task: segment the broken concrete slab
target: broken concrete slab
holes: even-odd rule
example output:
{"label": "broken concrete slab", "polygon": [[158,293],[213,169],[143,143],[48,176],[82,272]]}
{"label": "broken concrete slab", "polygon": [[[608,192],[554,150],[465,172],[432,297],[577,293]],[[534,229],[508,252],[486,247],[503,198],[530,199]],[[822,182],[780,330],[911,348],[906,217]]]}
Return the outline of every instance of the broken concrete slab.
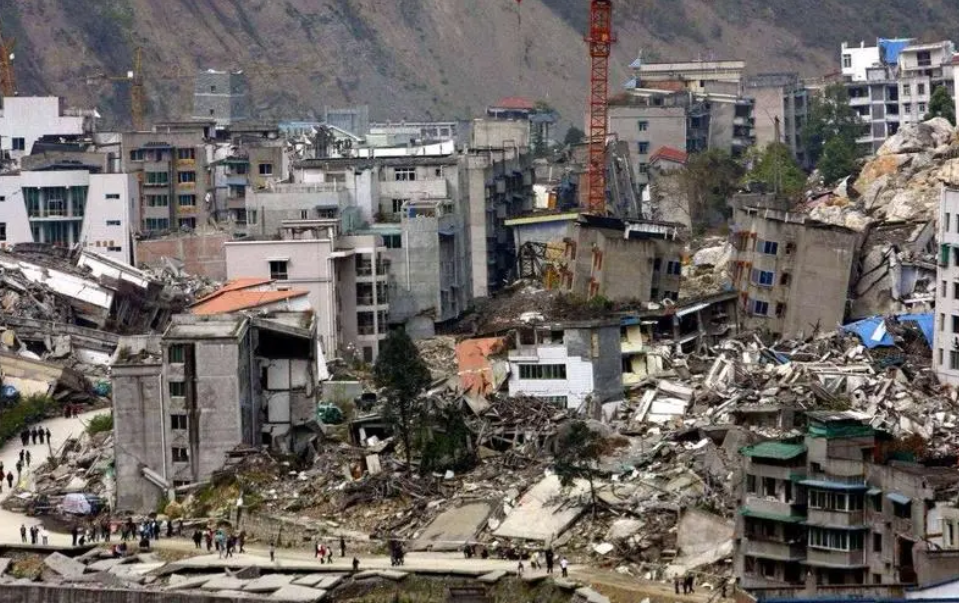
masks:
{"label": "broken concrete slab", "polygon": [[634,535],[645,526],[645,522],[639,519],[627,518],[621,518],[613,521],[608,530],[606,536],[606,540],[611,541],[625,540]]}
{"label": "broken concrete slab", "polygon": [[537,584],[545,580],[549,577],[548,574],[542,573],[534,573],[530,572],[524,574],[521,579],[524,583],[532,585]]}
{"label": "broken concrete slab", "polygon": [[296,578],[292,582],[292,584],[300,586],[313,587],[319,584],[326,578],[326,574],[313,573],[315,574],[310,574]]}
{"label": "broken concrete slab", "polygon": [[201,588],[203,590],[209,590],[218,591],[229,590],[242,591],[243,589],[249,581],[226,575],[220,575],[203,584]]}
{"label": "broken concrete slab", "polygon": [[338,574],[329,574],[324,576],[322,580],[312,586],[321,590],[331,590],[344,581],[346,575]]}
{"label": "broken concrete slab", "polygon": [[243,591],[253,593],[267,593],[275,591],[293,582],[294,575],[274,574],[268,574],[250,581],[246,584]]}
{"label": "broken concrete slab", "polygon": [[575,591],[576,597],[588,603],[610,603],[609,598],[588,587],[583,587]]}
{"label": "broken concrete slab", "polygon": [[582,587],[581,583],[577,581],[571,580],[567,578],[553,578],[553,584],[558,588],[568,591],[574,591]]}
{"label": "broken concrete slab", "polygon": [[377,570],[368,570],[356,573],[352,576],[356,580],[360,580],[379,577],[395,581],[400,581],[407,577],[408,573],[394,570]]}
{"label": "broken concrete slab", "polygon": [[103,559],[92,563],[87,566],[91,571],[106,571],[111,569],[115,566],[128,562],[126,558],[110,558],[108,559]]}
{"label": "broken concrete slab", "polygon": [[495,584],[500,580],[507,575],[507,572],[502,570],[488,573],[477,578],[479,582],[487,584]]}
{"label": "broken concrete slab", "polygon": [[586,480],[578,480],[565,494],[558,477],[554,475],[547,475],[522,496],[517,506],[505,519],[494,533],[497,537],[526,539],[544,542],[559,537],[579,516],[585,507],[569,502],[578,497],[587,494],[590,488]]}
{"label": "broken concrete slab", "polygon": [[237,578],[250,580],[259,578],[261,574],[259,566],[252,565],[236,570],[237,571],[226,570],[227,575]]}
{"label": "broken concrete slab", "polygon": [[83,575],[86,569],[85,565],[58,552],[55,552],[45,558],[44,563],[47,567],[57,574],[66,578],[73,578]]}
{"label": "broken concrete slab", "polygon": [[411,544],[411,550],[418,551],[430,549],[436,551],[453,551],[462,549],[465,543],[475,540],[477,535],[487,521],[493,509],[493,504],[486,502],[474,502],[445,510],[429,523],[419,537]]}
{"label": "broken concrete slab", "polygon": [[293,585],[292,584],[283,587],[275,592],[270,597],[271,600],[295,603],[304,603],[318,601],[322,599],[326,596],[326,591],[303,586]]}
{"label": "broken concrete slab", "polygon": [[178,574],[174,574],[169,577],[167,590],[189,590],[201,588],[205,584],[215,578],[222,576],[224,574],[210,574],[191,576],[182,576]]}
{"label": "broken concrete slab", "polygon": [[12,562],[12,559],[8,558],[0,558],[0,576],[6,573],[8,569]]}

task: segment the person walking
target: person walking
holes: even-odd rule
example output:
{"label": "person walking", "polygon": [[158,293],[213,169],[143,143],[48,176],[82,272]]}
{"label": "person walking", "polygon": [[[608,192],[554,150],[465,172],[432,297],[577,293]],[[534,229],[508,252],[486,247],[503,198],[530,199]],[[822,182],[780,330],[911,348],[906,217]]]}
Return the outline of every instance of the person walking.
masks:
{"label": "person walking", "polygon": [[688,591],[689,594],[693,594],[695,593],[694,586],[694,576],[691,574],[687,575]]}
{"label": "person walking", "polygon": [[203,538],[202,534],[199,529],[195,529],[192,538],[196,549],[201,549],[201,543]]}
{"label": "person walking", "polygon": [[19,479],[21,475],[22,471],[23,465],[22,461],[18,461],[16,465],[17,477]]}
{"label": "person walking", "polygon": [[46,427],[45,431],[47,443],[50,444],[51,442],[51,433],[48,427],[47,429]]}
{"label": "person walking", "polygon": [[680,594],[679,578],[678,575],[674,577],[674,591],[676,595]]}
{"label": "person walking", "polygon": [[38,436],[36,427],[33,427],[30,432],[30,435],[33,446],[37,444],[37,436]]}
{"label": "person walking", "polygon": [[28,468],[31,464],[32,456],[30,451],[28,449],[25,454],[26,464]]}
{"label": "person walking", "polygon": [[563,556],[560,561],[561,573],[561,577],[565,578],[568,577],[568,562],[567,557]]}
{"label": "person walking", "polygon": [[522,558],[521,558],[518,563],[517,572],[519,578],[523,578],[524,568],[524,564]]}
{"label": "person walking", "polygon": [[25,454],[25,449],[21,449],[21,450],[19,453],[19,460],[22,464],[24,462]]}
{"label": "person walking", "polygon": [[28,445],[29,435],[29,430],[25,428],[21,431],[20,435],[21,441],[23,446],[24,446]]}
{"label": "person walking", "polygon": [[211,529],[208,529],[205,535],[207,552],[211,552],[213,547],[213,534]]}
{"label": "person walking", "polygon": [[245,530],[241,530],[238,536],[239,553],[243,554],[245,551],[244,546],[246,537]]}
{"label": "person walking", "polygon": [[552,574],[554,565],[554,553],[551,547],[546,549],[545,554],[545,558],[547,574]]}
{"label": "person walking", "polygon": [[275,562],[275,545],[273,541],[271,541],[269,547],[269,552],[270,560],[271,562]]}
{"label": "person walking", "polygon": [[38,542],[38,529],[36,525],[34,525],[29,528],[30,538],[30,543],[35,546]]}
{"label": "person walking", "polygon": [[46,546],[49,544],[49,533],[45,527],[41,528],[41,532],[40,533],[43,545]]}
{"label": "person walking", "polygon": [[72,540],[72,544],[75,548],[78,545],[79,529],[77,525],[73,525],[71,530]]}
{"label": "person walking", "polygon": [[24,524],[21,524],[20,529],[21,540],[25,545],[27,542],[27,529]]}
{"label": "person walking", "polygon": [[43,428],[38,428],[37,431],[39,442],[41,445],[44,444],[45,432]]}
{"label": "person walking", "polygon": [[14,478],[13,473],[8,471],[6,478],[8,485],[8,487],[12,489],[13,486],[12,486]]}
{"label": "person walking", "polygon": [[352,561],[352,569],[354,573],[358,572],[360,563],[359,559],[355,556]]}
{"label": "person walking", "polygon": [[[340,539],[340,544],[341,558],[345,558],[346,550],[346,546],[345,539],[341,534]],[[0,472],[2,472],[2,465],[0,465]]]}

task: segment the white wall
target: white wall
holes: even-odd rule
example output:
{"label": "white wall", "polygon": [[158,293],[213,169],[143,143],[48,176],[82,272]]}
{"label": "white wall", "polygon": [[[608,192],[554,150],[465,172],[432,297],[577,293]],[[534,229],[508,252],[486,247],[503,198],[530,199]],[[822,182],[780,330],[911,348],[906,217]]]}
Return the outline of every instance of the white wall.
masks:
{"label": "white wall", "polygon": [[[0,149],[11,152],[11,156],[18,160],[23,156],[29,154],[35,141],[42,136],[58,134],[83,134],[83,117],[66,117],[60,115],[60,101],[58,97],[3,97],[3,110],[0,114]],[[12,151],[13,138],[24,138],[25,146],[23,151]]]}
{"label": "white wall", "polygon": [[23,242],[32,242],[32,237],[21,187],[21,179],[19,174],[0,176],[0,222],[5,230],[5,237],[0,242],[0,248]]}
{"label": "white wall", "polygon": [[959,385],[959,369],[950,369],[950,354],[953,350],[953,340],[959,337],[959,333],[953,333],[952,324],[952,316],[959,316],[959,300],[954,297],[953,283],[959,280],[959,270],[956,259],[959,255],[959,190],[943,189],[942,193],[938,226],[939,256],[946,250],[948,254],[945,264],[938,267],[938,277],[936,285],[935,324],[933,354],[933,367],[940,381],[953,385]]}
{"label": "white wall", "polygon": [[[863,46],[857,47],[849,47],[844,43],[841,48],[840,64],[842,67],[842,76],[849,77],[854,81],[866,81],[866,69],[872,66],[880,61],[880,55],[878,46],[868,47]],[[848,67],[845,66],[845,54],[849,56],[852,64]]]}
{"label": "white wall", "polygon": [[[592,363],[579,357],[569,357],[565,346],[561,345],[536,346],[536,359],[510,360],[509,395],[514,396],[526,395],[539,397],[554,396],[567,396],[567,407],[573,409],[578,408],[594,390],[593,367]],[[519,379],[519,364],[534,364],[541,365],[564,364],[566,368],[566,379],[549,380],[545,379]]]}

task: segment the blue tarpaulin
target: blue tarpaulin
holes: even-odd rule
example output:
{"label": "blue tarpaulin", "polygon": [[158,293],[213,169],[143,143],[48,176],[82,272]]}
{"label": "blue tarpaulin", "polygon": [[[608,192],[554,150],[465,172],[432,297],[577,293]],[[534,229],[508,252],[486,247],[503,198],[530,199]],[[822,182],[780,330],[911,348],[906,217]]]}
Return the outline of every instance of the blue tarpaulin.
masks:
{"label": "blue tarpaulin", "polygon": [[897,317],[900,322],[915,322],[920,329],[928,345],[932,348],[934,333],[934,315],[930,313],[925,314],[904,314]]}
{"label": "blue tarpaulin", "polygon": [[893,346],[894,342],[892,336],[886,331],[884,318],[878,316],[874,316],[851,323],[843,326],[841,330],[857,335],[866,347],[870,349],[882,346]]}
{"label": "blue tarpaulin", "polygon": [[878,43],[880,54],[880,60],[887,65],[896,65],[898,61],[898,57],[902,50],[912,43],[912,39],[889,39],[879,38]]}

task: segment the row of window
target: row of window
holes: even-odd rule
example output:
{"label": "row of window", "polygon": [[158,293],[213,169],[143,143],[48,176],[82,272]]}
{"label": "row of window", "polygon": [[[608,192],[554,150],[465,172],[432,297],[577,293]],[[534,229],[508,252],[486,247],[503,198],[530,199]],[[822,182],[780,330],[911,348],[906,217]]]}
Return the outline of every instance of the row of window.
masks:
{"label": "row of window", "polygon": [[[148,194],[146,197],[146,205],[149,207],[169,207],[169,195],[165,194]],[[192,194],[182,194],[177,196],[177,202],[179,207],[192,207],[196,206],[196,195]]]}
{"label": "row of window", "polygon": [[835,530],[809,526],[808,532],[808,545],[811,547],[845,551],[859,551],[863,550],[864,542],[864,534],[858,531],[840,530]]}
{"label": "row of window", "polygon": [[821,509],[831,511],[861,511],[863,508],[863,495],[828,491],[810,490],[808,493],[808,504],[810,508]]}
{"label": "row of window", "polygon": [[[130,161],[137,162],[143,162],[148,160],[153,161],[162,161],[164,156],[165,149],[134,149],[129,152]],[[179,160],[195,160],[195,148],[178,148],[176,151],[176,158]]]}
{"label": "row of window", "polygon": [[[681,262],[670,260],[666,262],[666,273],[669,275],[673,275],[677,276],[681,275],[681,271],[682,267]],[[662,268],[662,258],[653,258],[653,273],[659,272]]]}
{"label": "row of window", "polygon": [[[770,316],[770,309],[771,307],[769,302],[757,299],[747,299],[745,304],[747,311],[754,315],[761,316]],[[778,318],[783,316],[786,310],[786,304],[782,302],[777,302],[774,307],[775,309],[775,316]]]}
{"label": "row of window", "polygon": [[[170,229],[170,220],[167,218],[145,218],[143,222],[143,230],[148,231],[165,231]],[[195,229],[196,227],[196,218],[189,217],[187,218],[179,218],[177,222],[178,228]]]}
{"label": "row of window", "polygon": [[[751,269],[750,281],[755,285],[760,286],[771,287],[775,285],[775,273],[772,271],[767,271],[759,269]],[[780,277],[779,284],[787,287],[791,282],[791,274],[787,272],[783,272]]]}
{"label": "row of window", "polygon": [[553,364],[549,365],[535,364],[519,364],[519,378],[533,380],[552,380],[567,379],[566,365],[562,364]]}

